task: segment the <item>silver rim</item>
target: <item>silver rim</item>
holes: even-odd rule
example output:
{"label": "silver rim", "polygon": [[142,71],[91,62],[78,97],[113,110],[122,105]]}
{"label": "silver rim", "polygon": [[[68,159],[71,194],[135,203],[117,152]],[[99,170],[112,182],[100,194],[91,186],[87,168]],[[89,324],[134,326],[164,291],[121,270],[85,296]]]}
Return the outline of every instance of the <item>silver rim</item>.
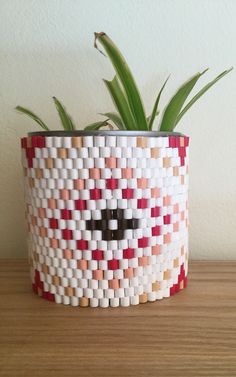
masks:
{"label": "silver rim", "polygon": [[155,137],[181,136],[185,136],[184,134],[176,132],[169,132],[147,131],[131,131],[109,130],[97,130],[91,131],[81,130],[77,130],[75,131],[46,131],[32,132],[28,133],[28,136],[63,136],[61,137],[70,136],[130,136],[130,137],[134,136]]}

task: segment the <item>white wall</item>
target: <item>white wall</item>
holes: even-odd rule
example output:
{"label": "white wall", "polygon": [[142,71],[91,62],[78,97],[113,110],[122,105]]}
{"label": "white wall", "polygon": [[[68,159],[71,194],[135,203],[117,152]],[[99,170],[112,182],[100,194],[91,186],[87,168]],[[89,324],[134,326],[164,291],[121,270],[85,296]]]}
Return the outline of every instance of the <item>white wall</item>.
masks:
{"label": "white wall", "polygon": [[[58,129],[58,119],[50,98],[54,95],[63,100],[81,129],[85,124],[99,118],[96,113],[112,109],[112,103],[101,80],[102,76],[111,79],[113,71],[108,61],[93,48],[93,31],[106,31],[122,49],[137,79],[145,100],[147,111],[151,108],[156,94],[167,75],[171,72],[171,78],[162,101],[162,106],[182,82],[198,71],[208,67],[212,68],[202,80],[203,84],[220,72],[236,63],[236,22],[236,1],[231,0],[51,0],[0,0],[0,120],[1,124],[0,155],[1,160],[0,169],[0,223],[1,257],[23,257],[27,255],[25,237],[19,139],[29,131],[36,129],[32,122],[14,112],[14,107],[19,104],[30,108],[41,115],[50,125],[52,129]],[[236,259],[236,152],[236,70],[220,82],[185,117],[177,129],[191,136],[190,229],[190,245],[191,257],[195,259]]]}

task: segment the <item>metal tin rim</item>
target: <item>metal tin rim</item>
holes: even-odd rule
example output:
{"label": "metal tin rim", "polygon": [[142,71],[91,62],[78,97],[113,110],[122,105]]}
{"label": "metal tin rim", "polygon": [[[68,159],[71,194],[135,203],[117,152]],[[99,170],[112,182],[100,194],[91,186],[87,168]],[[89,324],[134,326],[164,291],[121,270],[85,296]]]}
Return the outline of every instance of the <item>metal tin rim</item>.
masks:
{"label": "metal tin rim", "polygon": [[180,136],[185,136],[184,134],[177,132],[170,132],[148,131],[136,131],[108,130],[94,130],[90,131],[82,130],[67,131],[63,131],[59,130],[61,131],[46,131],[30,132],[29,131],[28,136],[59,136],[63,137],[70,136],[128,136],[133,137],[131,136],[157,137]]}

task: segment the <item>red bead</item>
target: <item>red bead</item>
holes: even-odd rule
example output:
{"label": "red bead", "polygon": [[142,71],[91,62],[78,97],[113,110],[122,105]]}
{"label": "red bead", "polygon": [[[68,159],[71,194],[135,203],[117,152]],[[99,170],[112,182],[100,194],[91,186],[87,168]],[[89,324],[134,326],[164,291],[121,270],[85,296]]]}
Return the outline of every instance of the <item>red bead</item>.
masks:
{"label": "red bead", "polygon": [[54,218],[50,218],[52,219],[49,219],[49,227],[52,229],[57,229],[58,227],[58,220]]}
{"label": "red bead", "polygon": [[92,259],[97,260],[102,260],[103,258],[103,252],[104,251],[100,250],[96,249],[98,250],[93,250],[92,253]]}
{"label": "red bead", "polygon": [[170,215],[166,215],[162,218],[164,219],[164,224],[167,225],[171,223],[171,216]]}
{"label": "red bead", "polygon": [[148,242],[149,238],[146,237],[142,237],[144,238],[138,239],[138,246],[139,248],[143,248],[148,247]]}
{"label": "red bead", "polygon": [[115,270],[119,268],[119,261],[114,259],[113,260],[109,260],[108,263],[108,269],[113,270]]}
{"label": "red bead", "polygon": [[175,285],[173,285],[170,289],[170,294],[171,296],[175,294]]}
{"label": "red bead", "polygon": [[180,157],[185,157],[186,155],[186,148],[184,147],[180,147],[178,148],[179,154]]}
{"label": "red bead", "polygon": [[71,214],[71,210],[63,209],[61,211],[61,219],[68,220],[70,220],[72,218]]}
{"label": "red bead", "polygon": [[161,227],[159,226],[154,226],[156,227],[152,227],[152,236],[160,236],[161,234]]}
{"label": "red bead", "polygon": [[156,217],[160,216],[160,207],[156,207],[158,206],[151,208],[151,217]]}
{"label": "red bead", "polygon": [[31,159],[35,157],[35,152],[34,148],[27,148],[26,151],[26,157],[29,159]]}
{"label": "red bead", "polygon": [[147,208],[148,204],[148,200],[143,198],[142,199],[138,199],[137,202],[137,207],[138,209],[142,209]]}
{"label": "red bead", "polygon": [[134,258],[134,249],[130,248],[126,248],[128,249],[124,249],[123,252],[123,258],[128,259]]}
{"label": "red bead", "polygon": [[106,185],[107,189],[117,189],[118,187],[118,180],[113,178],[108,179],[106,181]]}
{"label": "red bead", "polygon": [[49,292],[47,294],[47,298],[48,300],[53,302],[54,300],[55,302],[54,294],[53,294]]}
{"label": "red bead", "polygon": [[34,147],[32,148],[37,147],[37,141],[38,137],[36,136],[32,136],[31,139],[31,146]]}
{"label": "red bead", "polygon": [[134,190],[132,189],[128,188],[126,189],[122,189],[122,198],[125,199],[133,199],[134,195]]}
{"label": "red bead", "polygon": [[40,148],[44,148],[46,146],[45,137],[43,136],[38,136],[37,139],[37,147]]}
{"label": "red bead", "polygon": [[28,166],[29,168],[33,168],[33,159],[32,158],[28,158],[27,160],[28,162]]}
{"label": "red bead", "polygon": [[88,249],[88,244],[87,240],[77,240],[77,249],[81,250],[85,250]]}
{"label": "red bead", "polygon": [[25,138],[21,138],[21,147],[24,149],[28,148],[27,147],[27,138],[23,137]]}
{"label": "red bead", "polygon": [[40,274],[38,270],[35,270],[35,283],[37,286],[39,282],[40,284],[41,279],[40,281]]}
{"label": "red bead", "polygon": [[77,199],[79,200],[75,200],[75,206],[76,210],[86,210],[86,201],[81,199]]}
{"label": "red bead", "polygon": [[94,200],[98,200],[101,199],[101,190],[97,188],[93,189],[91,189],[90,192],[90,199]]}
{"label": "red bead", "polygon": [[73,235],[72,230],[67,229],[63,229],[62,231],[62,235],[63,239],[67,240],[71,240],[73,237]]}
{"label": "red bead", "polygon": [[185,164],[185,158],[184,157],[180,157],[180,162],[181,166],[184,166]]}
{"label": "red bead", "polygon": [[174,136],[169,136],[169,147],[174,148],[176,147],[176,139],[178,139]]}
{"label": "red bead", "polygon": [[184,146],[187,147],[189,146],[189,137],[185,136],[184,139]]}

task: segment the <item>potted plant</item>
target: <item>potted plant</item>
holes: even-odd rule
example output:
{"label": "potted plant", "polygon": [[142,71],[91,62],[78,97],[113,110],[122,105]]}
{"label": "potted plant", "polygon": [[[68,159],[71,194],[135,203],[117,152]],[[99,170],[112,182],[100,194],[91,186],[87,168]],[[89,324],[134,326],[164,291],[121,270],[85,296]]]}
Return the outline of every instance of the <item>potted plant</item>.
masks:
{"label": "potted plant", "polygon": [[[16,109],[32,117],[45,131],[29,133],[28,137],[22,139],[22,157],[25,185],[25,196],[29,229],[29,256],[33,289],[39,295],[51,301],[75,306],[108,307],[126,306],[158,300],[172,295],[185,287],[187,282],[188,258],[188,159],[189,137],[173,131],[188,109],[208,90],[232,69],[226,70],[206,85],[186,104],[187,99],[198,80],[207,70],[195,75],[182,85],[168,103],[162,115],[158,131],[152,131],[156,117],[159,113],[159,101],[168,79],[164,83],[157,96],[151,115],[147,117],[136,83],[124,58],[116,46],[105,33],[95,33],[95,48],[100,42],[117,73],[112,81],[104,81],[118,111],[104,114],[105,120],[88,125],[84,131],[76,131],[73,121],[62,104],[54,98],[64,131],[49,131],[48,127],[37,115],[22,107]],[[112,124],[116,126],[117,130],[104,130],[100,128]]]}

